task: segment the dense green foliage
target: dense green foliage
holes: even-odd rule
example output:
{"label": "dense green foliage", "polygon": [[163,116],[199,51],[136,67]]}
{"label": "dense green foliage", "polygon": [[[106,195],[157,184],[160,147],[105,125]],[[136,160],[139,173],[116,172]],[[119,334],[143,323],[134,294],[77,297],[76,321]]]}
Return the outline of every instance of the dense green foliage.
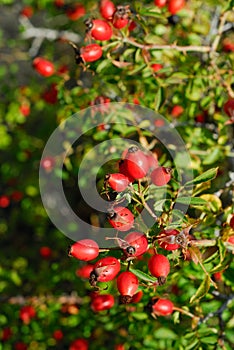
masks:
{"label": "dense green foliage", "polygon": [[[224,107],[226,102],[234,98],[233,65],[234,61],[233,40],[233,1],[189,1],[173,20],[167,8],[158,8],[153,1],[131,1],[131,18],[137,26],[130,32],[127,27],[120,30],[116,29],[110,41],[98,42],[103,47],[103,57],[89,64],[76,64],[73,48],[68,41],[75,41],[78,48],[96,40],[85,37],[84,19],[91,17],[101,18],[97,1],[83,1],[87,14],[74,21],[69,19],[63,7],[59,7],[51,0],[24,0],[20,6],[17,1],[3,0],[1,7],[3,27],[1,31],[0,82],[1,86],[0,103],[0,239],[2,250],[0,261],[0,350],[20,349],[18,342],[26,344],[26,350],[67,349],[74,339],[83,338],[88,339],[89,349],[114,349],[116,344],[124,344],[124,350],[150,349],[220,349],[231,350],[234,345],[234,264],[233,260],[234,246],[227,240],[234,235],[233,222],[233,182],[234,174],[233,127],[234,109],[227,114]],[[73,146],[64,163],[63,172],[57,171],[56,176],[62,177],[67,198],[74,211],[88,222],[101,224],[103,219],[82,201],[77,183],[77,173],[82,157],[98,143],[119,137],[132,139],[156,154],[161,165],[174,168],[173,160],[160,143],[151,147],[152,135],[145,131],[144,118],[135,126],[108,126],[108,122],[123,122],[124,116],[108,115],[108,106],[113,102],[129,103],[148,108],[163,116],[181,136],[191,157],[194,180],[181,189],[175,168],[172,181],[166,186],[166,199],[160,196],[160,191],[150,192],[153,209],[160,218],[146,233],[151,242],[163,227],[181,229],[191,226],[190,234],[197,243],[185,250],[166,251],[158,247],[159,252],[166,255],[170,261],[171,270],[166,283],[156,289],[149,285],[154,279],[148,273],[147,262],[153,249],[132,263],[130,268],[137,276],[144,294],[139,303],[119,306],[115,280],[107,283],[108,289],[100,292],[114,294],[116,303],[110,310],[94,313],[90,307],[90,294],[93,290],[88,281],[77,276],[76,271],[84,263],[67,256],[67,249],[73,242],[59,231],[51,222],[42,204],[38,179],[42,152],[50,135],[59,124],[78,112],[83,118],[83,130],[87,130],[89,118],[82,111],[93,104],[106,101],[105,109],[97,112],[104,124],[103,128],[95,128],[82,136],[82,141]],[[154,296],[169,298],[177,308],[171,316],[153,318],[146,306]],[[135,215],[144,206],[148,193],[143,191],[144,183],[136,184],[130,194],[136,198],[128,206]],[[51,60],[55,67],[55,74],[48,77],[40,76],[32,66],[33,59],[38,56]],[[104,174],[117,170],[115,164],[107,163],[98,171],[97,187],[104,196]],[[182,197],[179,203],[190,205],[185,215],[179,210],[175,211],[176,220],[171,221],[171,209],[179,192]],[[20,309],[26,305],[33,305],[37,314],[28,322],[20,319]],[[28,18],[20,14],[24,6],[32,6],[33,14]],[[63,338],[57,341],[53,335],[55,330],[62,330]],[[184,163],[177,152],[173,150],[177,164]],[[3,338],[8,326],[12,332],[8,340]],[[193,184],[192,200],[188,195],[187,189]],[[122,258],[122,250],[115,250],[114,256]],[[161,64],[160,71],[154,71],[152,64]],[[9,17],[15,21],[11,29],[8,22]],[[121,158],[121,154],[115,150],[112,155]],[[122,270],[126,269],[127,263],[123,261]],[[127,3],[115,0],[115,5]],[[70,147],[69,143],[63,145],[65,150]],[[51,249],[46,254],[42,247]],[[101,258],[110,252],[101,252]],[[182,107],[177,115],[175,108]],[[106,287],[105,283],[98,286]]]}

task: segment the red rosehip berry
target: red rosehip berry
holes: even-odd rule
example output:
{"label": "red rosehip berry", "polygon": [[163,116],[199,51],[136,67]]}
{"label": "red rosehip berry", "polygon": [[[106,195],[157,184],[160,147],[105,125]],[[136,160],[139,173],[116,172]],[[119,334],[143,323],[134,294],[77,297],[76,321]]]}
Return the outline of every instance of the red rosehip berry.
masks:
{"label": "red rosehip berry", "polygon": [[57,97],[58,95],[57,85],[53,83],[54,84],[51,84],[49,88],[42,94],[42,98],[49,104],[53,104],[57,103],[58,99]]}
{"label": "red rosehip berry", "polygon": [[223,44],[223,50],[226,52],[234,52],[234,45],[233,40],[232,42],[229,38],[225,38],[223,41],[222,46]]}
{"label": "red rosehip berry", "polygon": [[233,118],[234,116],[234,99],[230,99],[227,101],[226,102],[223,107],[225,113],[231,118]]}
{"label": "red rosehip berry", "polygon": [[158,243],[160,246],[162,248],[169,251],[175,250],[179,248],[180,248],[180,244],[177,242],[176,237],[180,232],[178,230],[173,229],[169,229],[169,230],[162,230],[158,237]]}
{"label": "red rosehip berry", "polygon": [[97,243],[93,240],[89,239],[85,239],[78,241],[71,246],[69,250],[69,256],[72,256],[79,260],[88,261],[95,259],[99,254],[99,247]]}
{"label": "red rosehip berry", "polygon": [[76,275],[81,278],[89,279],[90,275],[90,274],[93,270],[93,266],[95,265],[92,264],[89,264],[85,265],[76,270]]}
{"label": "red rosehip berry", "polygon": [[52,255],[52,251],[50,247],[44,246],[40,248],[40,254],[42,258],[46,259],[50,259]]}
{"label": "red rosehip berry", "polygon": [[33,306],[29,305],[25,305],[27,306],[23,306],[20,310],[19,318],[21,319],[24,324],[29,324],[32,318],[34,318],[36,316],[36,312]]}
{"label": "red rosehip berry", "polygon": [[126,168],[128,173],[135,179],[140,179],[146,176],[149,169],[149,166],[147,158],[145,154],[136,146],[133,146],[129,148],[124,160],[126,163]]}
{"label": "red rosehip berry", "polygon": [[130,12],[128,4],[127,6],[125,6],[120,5],[116,7],[116,11],[115,11],[112,19],[112,23],[115,28],[120,29],[124,28],[125,27],[129,24],[129,16]]}
{"label": "red rosehip berry", "polygon": [[95,44],[90,44],[86,46],[82,47],[81,46],[80,52],[80,56],[84,62],[93,62],[101,58],[101,57],[103,53],[102,48],[100,45],[93,43]]}
{"label": "red rosehip berry", "polygon": [[126,166],[126,161],[122,159],[121,159],[119,163],[119,172],[127,177],[130,183],[134,182],[135,180],[128,172]]}
{"label": "red rosehip berry", "polygon": [[116,173],[112,174],[107,174],[105,178],[106,185],[107,183],[113,190],[117,192],[121,192],[125,190],[128,187],[129,183],[129,178],[124,175],[120,173]]}
{"label": "red rosehip berry", "polygon": [[132,227],[134,223],[134,217],[130,210],[127,208],[121,206],[117,206],[113,208],[113,210],[108,213],[108,220],[111,226],[120,231],[127,231],[132,228]]}
{"label": "red rosehip berry", "polygon": [[219,271],[221,272],[217,272],[213,274],[213,276],[216,282],[217,281],[222,281],[222,277],[223,271]]}
{"label": "red rosehip berry", "polygon": [[153,170],[158,167],[158,159],[151,154],[146,154],[147,159],[148,163],[149,172]]}
{"label": "red rosehip berry", "polygon": [[18,342],[14,344],[14,350],[27,350],[28,348],[26,344],[22,342]]}
{"label": "red rosehip berry", "polygon": [[96,285],[96,282],[107,282],[113,280],[119,272],[120,270],[120,262],[114,257],[110,256],[99,259],[95,264],[94,264],[92,272],[90,274],[90,278],[89,280],[91,285],[94,286]]}
{"label": "red rosehip berry", "polygon": [[169,261],[167,257],[161,254],[154,254],[150,259],[148,263],[148,268],[150,272],[153,276],[158,278],[158,281],[160,285],[164,284],[166,281],[166,279],[170,271],[170,265]]}
{"label": "red rosehip berry", "polygon": [[4,343],[4,341],[8,341],[11,337],[13,334],[12,329],[9,327],[5,327],[7,328],[3,328],[1,336],[1,339]]}
{"label": "red rosehip berry", "polygon": [[183,107],[179,105],[174,105],[171,111],[171,113],[172,117],[176,118],[180,116],[184,111],[184,108]]}
{"label": "red rosehip berry", "polygon": [[55,164],[55,159],[52,157],[48,156],[48,157],[43,158],[40,163],[41,167],[45,170],[47,171],[51,171],[54,168]]}
{"label": "red rosehip berry", "polygon": [[66,9],[66,14],[69,19],[74,21],[77,20],[85,15],[86,13],[85,7],[81,4],[76,4],[69,6],[67,10]]}
{"label": "red rosehip berry", "polygon": [[206,118],[205,114],[201,113],[201,114],[196,115],[195,119],[197,123],[205,123],[206,119]]}
{"label": "red rosehip berry", "polygon": [[89,347],[88,342],[86,339],[80,338],[76,340],[75,340],[70,344],[69,349],[70,350],[88,350]]}
{"label": "red rosehip berry", "polygon": [[107,21],[101,19],[97,19],[91,20],[89,19],[85,21],[85,23],[87,27],[87,32],[91,34],[92,38],[98,40],[103,41],[110,40],[110,39],[112,36],[113,32],[111,27]]}
{"label": "red rosehip berry", "polygon": [[28,103],[23,103],[19,108],[21,114],[26,117],[30,114],[31,111],[30,106]]}
{"label": "red rosehip berry", "polygon": [[131,302],[132,300],[133,295],[135,294],[138,288],[139,283],[137,278],[136,275],[129,271],[125,271],[120,274],[117,279],[117,286],[118,290],[121,295],[120,299],[120,303],[126,304]]}
{"label": "red rosehip berry", "polygon": [[3,195],[1,196],[0,197],[0,208],[7,208],[10,204],[10,199],[7,195]]}
{"label": "red rosehip berry", "polygon": [[41,75],[45,77],[48,77],[54,74],[55,71],[54,64],[50,61],[44,58],[40,57],[36,57],[33,61],[33,66],[36,71]]}
{"label": "red rosehip berry", "polygon": [[153,313],[157,316],[164,316],[171,315],[173,311],[174,306],[172,302],[171,301],[167,299],[160,298],[153,304],[152,309]]}
{"label": "red rosehip berry", "polygon": [[154,0],[154,4],[159,7],[161,8],[165,6],[167,2],[167,0]]}
{"label": "red rosehip berry", "polygon": [[100,9],[99,7],[100,13],[104,19],[109,20],[111,20],[113,16],[113,15],[116,10],[115,6],[113,2],[109,0],[101,0],[100,5]]}
{"label": "red rosehip berry", "polygon": [[94,312],[98,312],[110,309],[111,308],[112,308],[115,302],[113,295],[109,294],[104,294],[102,295],[95,295],[92,299],[91,304],[91,308]]}
{"label": "red rosehip berry", "polygon": [[125,350],[125,346],[122,344],[116,344],[114,350]]}
{"label": "red rosehip berry", "polygon": [[63,339],[64,335],[62,331],[60,330],[55,330],[53,333],[53,338],[57,341],[59,341]]}
{"label": "red rosehip berry", "polygon": [[157,186],[163,186],[167,184],[171,179],[171,168],[163,167],[157,167],[157,168],[153,170],[150,176],[152,183],[156,185]]}
{"label": "red rosehip berry", "polygon": [[157,72],[163,68],[163,65],[155,63],[151,65],[151,69],[152,68],[154,72]]}
{"label": "red rosehip berry", "polygon": [[185,5],[185,0],[169,0],[168,3],[168,11],[173,15],[177,14]]}
{"label": "red rosehip berry", "polygon": [[234,245],[234,236],[230,236],[227,241],[229,243]]}
{"label": "red rosehip berry", "polygon": [[139,301],[142,299],[143,295],[143,291],[141,290],[139,290],[139,291],[135,293],[132,297],[132,301],[130,302],[135,303],[141,302]]}
{"label": "red rosehip berry", "polygon": [[54,0],[54,5],[59,8],[63,7],[65,3],[64,0]]}
{"label": "red rosehip berry", "polygon": [[30,6],[26,6],[21,10],[20,14],[23,16],[28,17],[26,18],[31,18],[33,15],[34,11],[32,7]]}
{"label": "red rosehip berry", "polygon": [[148,245],[148,241],[146,235],[140,232],[130,232],[124,239],[124,240],[127,244],[127,246],[128,247],[124,248],[124,252],[127,257],[135,257],[139,256],[143,254],[147,251]]}

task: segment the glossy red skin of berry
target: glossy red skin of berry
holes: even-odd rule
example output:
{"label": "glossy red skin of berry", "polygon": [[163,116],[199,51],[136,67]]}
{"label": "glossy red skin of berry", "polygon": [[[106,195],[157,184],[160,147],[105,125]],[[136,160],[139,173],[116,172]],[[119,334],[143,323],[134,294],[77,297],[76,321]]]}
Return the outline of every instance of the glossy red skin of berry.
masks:
{"label": "glossy red skin of berry", "polygon": [[115,15],[112,21],[113,26],[117,29],[121,29],[127,26],[129,22],[129,19],[125,18],[123,18],[116,16],[115,18]]}
{"label": "glossy red skin of berry", "polygon": [[132,297],[132,301],[130,302],[135,303],[141,302],[139,301],[142,299],[143,295],[143,291],[141,290],[139,290],[139,291],[135,293]]}
{"label": "glossy red skin of berry", "polygon": [[10,200],[8,196],[4,195],[0,196],[0,208],[7,208],[10,204]]}
{"label": "glossy red skin of berry", "polygon": [[107,257],[101,258],[101,259],[97,261],[94,265],[93,271],[96,273],[97,277],[97,281],[102,282],[107,282],[113,280],[119,272],[120,270],[120,262],[114,257],[109,256]]}
{"label": "glossy red skin of berry", "polygon": [[164,277],[165,279],[168,275],[170,271],[170,265],[169,261],[167,257],[161,254],[154,254],[150,259],[148,263],[148,268],[152,276],[159,278]]}
{"label": "glossy red skin of berry", "polygon": [[143,254],[147,251],[148,247],[148,241],[146,235],[140,232],[131,232],[123,239],[128,243],[129,247],[133,247],[134,249],[134,253],[129,255],[128,248],[124,249],[124,252],[126,256],[131,256],[135,257],[139,256]]}
{"label": "glossy red skin of berry", "polygon": [[102,295],[98,295],[93,297],[91,303],[91,308],[94,312],[98,312],[110,309],[111,308],[112,308],[115,302],[113,295],[109,294],[104,294]]}
{"label": "glossy red skin of berry", "polygon": [[174,105],[171,111],[171,113],[172,117],[176,118],[180,116],[184,111],[184,108],[183,107],[179,105]]}
{"label": "glossy red skin of berry", "polygon": [[[169,229],[171,230],[166,230],[162,231],[158,237],[158,243],[160,246],[162,248],[169,251],[175,250],[181,247],[180,246],[180,245],[176,243],[175,242],[175,236],[179,234],[179,231],[174,229]],[[167,237],[169,238],[166,238]]]}
{"label": "glossy red skin of berry", "polygon": [[159,7],[161,8],[165,6],[167,2],[167,0],[154,0],[154,4]]}
{"label": "glossy red skin of berry", "polygon": [[149,171],[151,171],[158,167],[158,161],[154,156],[150,154],[146,154],[146,156],[147,158]]}
{"label": "glossy red skin of berry", "polygon": [[81,338],[76,340],[75,340],[70,344],[69,349],[70,350],[88,350],[89,346],[88,347],[88,343],[86,339]]}
{"label": "glossy red skin of berry", "polygon": [[92,23],[93,25],[90,31],[92,37],[97,40],[103,41],[110,40],[110,37],[111,39],[113,33],[112,30],[111,25],[110,27],[109,23],[104,20],[100,19],[96,19],[92,21]]}
{"label": "glossy red skin of berry", "polygon": [[101,58],[103,51],[102,52],[102,48],[100,45],[93,43],[95,44],[90,44],[86,46],[82,47],[81,46],[80,52],[80,56],[84,62],[93,62]]}
{"label": "glossy red skin of berry", "polygon": [[174,306],[172,302],[170,300],[161,298],[156,301],[156,302],[152,307],[152,312],[158,316],[164,316],[171,315],[173,311]]}
{"label": "glossy red skin of berry", "polygon": [[118,206],[114,208],[112,213],[110,213],[114,215],[110,217],[109,216],[108,221],[111,225],[111,226],[120,231],[127,231],[132,228],[132,227],[134,223],[134,217],[130,210],[127,208],[120,206]]}
{"label": "glossy red skin of berry", "polygon": [[134,274],[130,271],[125,271],[120,274],[117,279],[117,287],[120,294],[124,296],[131,296],[131,297],[136,293],[139,284],[138,279],[135,274]]}
{"label": "glossy red skin of berry", "polygon": [[100,13],[104,19],[109,20],[111,20],[116,9],[114,3],[112,1],[108,0],[101,0],[100,6],[99,11],[100,9]]}
{"label": "glossy red skin of berry", "polygon": [[125,190],[128,187],[129,183],[129,178],[124,175],[120,173],[115,173],[113,174],[109,174],[106,176],[108,185],[115,191],[117,192],[121,192]]}
{"label": "glossy red skin of berry", "polygon": [[153,170],[150,176],[151,178],[152,183],[156,185],[157,186],[163,186],[167,184],[170,181],[171,177],[171,171],[167,168],[161,167],[157,167],[157,168]]}
{"label": "glossy red skin of berry", "polygon": [[234,99],[229,99],[224,105],[223,107],[224,111],[229,117],[233,117],[234,115]]}
{"label": "glossy red skin of berry", "polygon": [[128,172],[126,166],[126,160],[124,160],[122,159],[119,163],[119,172],[126,176],[129,180],[130,183],[134,182],[135,180]]}
{"label": "glossy red skin of berry", "polygon": [[114,350],[125,350],[125,348],[123,344],[116,344]]}
{"label": "glossy red skin of berry", "polygon": [[20,310],[20,314],[19,316],[23,323],[25,324],[29,324],[32,318],[34,318],[36,316],[36,312],[33,306],[29,305],[25,305],[27,306],[23,306]]}
{"label": "glossy red skin of berry", "polygon": [[84,261],[89,261],[95,259],[99,254],[99,247],[97,243],[93,240],[89,239],[84,239],[79,241],[78,241],[71,246],[69,251],[69,255],[74,257],[77,259]]}
{"label": "glossy red skin of berry", "polygon": [[173,15],[180,11],[185,5],[185,0],[169,0],[168,5],[168,11]]}
{"label": "glossy red skin of berry", "polygon": [[59,341],[63,339],[64,335],[62,331],[60,330],[55,330],[53,333],[53,338],[57,341]]}
{"label": "glossy red skin of berry", "polygon": [[50,61],[41,57],[36,57],[33,61],[33,66],[36,71],[41,75],[45,77],[47,77],[52,76],[55,72],[54,64]]}
{"label": "glossy red skin of berry", "polygon": [[66,14],[69,19],[75,21],[73,20],[78,20],[80,18],[85,15],[86,11],[84,6],[81,4],[76,4],[74,5],[66,11]]}
{"label": "glossy red skin of berry", "polygon": [[90,274],[93,270],[94,266],[93,264],[88,264],[86,265],[85,265],[76,270],[76,275],[81,278],[89,279],[90,275]]}
{"label": "glossy red skin of berry", "polygon": [[134,146],[129,148],[125,158],[127,172],[135,179],[140,179],[146,176],[149,169],[148,161],[146,155],[137,147]]}

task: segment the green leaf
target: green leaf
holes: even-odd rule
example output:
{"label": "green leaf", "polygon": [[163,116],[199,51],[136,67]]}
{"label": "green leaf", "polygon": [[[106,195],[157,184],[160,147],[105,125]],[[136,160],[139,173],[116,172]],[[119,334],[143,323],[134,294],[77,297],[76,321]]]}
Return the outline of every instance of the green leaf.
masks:
{"label": "green leaf", "polygon": [[137,319],[135,320],[141,320],[139,321],[143,320],[148,319],[149,315],[147,313],[141,312],[132,312],[131,314],[133,318]]}
{"label": "green leaf", "polygon": [[209,276],[206,275],[204,279],[194,295],[190,298],[190,303],[195,303],[193,302],[198,301],[206,295],[209,290],[210,286],[210,280]]}
{"label": "green leaf", "polygon": [[178,197],[176,200],[177,203],[186,204],[184,205],[198,206],[207,204],[206,200],[202,199],[203,198],[191,197]]}
{"label": "green leaf", "polygon": [[218,161],[219,161],[223,154],[222,153],[220,149],[216,147],[212,150],[211,150],[207,157],[204,159],[203,163],[206,165],[212,164]]}
{"label": "green leaf", "polygon": [[186,185],[183,186],[187,186],[201,184],[201,183],[209,181],[213,179],[217,176],[218,168],[218,167],[216,168],[212,168],[208,170],[202,174],[190,181],[184,184]]}
{"label": "green leaf", "polygon": [[138,278],[144,281],[149,282],[155,283],[157,280],[157,279],[152,277],[145,273],[140,270],[131,268],[130,271],[135,274]]}
{"label": "green leaf", "polygon": [[176,84],[180,83],[184,80],[188,78],[187,74],[180,72],[177,72],[173,73],[167,80],[166,78],[166,83],[169,84]]}

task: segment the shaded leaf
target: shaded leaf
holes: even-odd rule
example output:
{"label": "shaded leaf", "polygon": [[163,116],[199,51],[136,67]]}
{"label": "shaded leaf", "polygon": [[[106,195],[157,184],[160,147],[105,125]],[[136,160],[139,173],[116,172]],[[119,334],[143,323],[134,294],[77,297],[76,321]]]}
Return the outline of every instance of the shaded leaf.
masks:
{"label": "shaded leaf", "polygon": [[214,168],[207,170],[207,171],[190,181],[185,184],[185,186],[187,186],[201,184],[201,183],[209,181],[213,179],[217,176],[218,168]]}
{"label": "shaded leaf", "polygon": [[206,200],[202,199],[203,198],[191,197],[178,197],[176,200],[177,204],[178,203],[189,205],[196,206],[205,205],[207,203]]}
{"label": "shaded leaf", "polygon": [[206,275],[204,279],[194,295],[190,298],[190,303],[194,303],[195,301],[199,301],[200,299],[206,295],[209,290],[210,286],[210,280],[208,276]]}
{"label": "shaded leaf", "polygon": [[157,280],[157,279],[152,277],[145,273],[140,270],[131,268],[130,271],[135,274],[138,278],[144,281],[149,282],[155,283]]}

